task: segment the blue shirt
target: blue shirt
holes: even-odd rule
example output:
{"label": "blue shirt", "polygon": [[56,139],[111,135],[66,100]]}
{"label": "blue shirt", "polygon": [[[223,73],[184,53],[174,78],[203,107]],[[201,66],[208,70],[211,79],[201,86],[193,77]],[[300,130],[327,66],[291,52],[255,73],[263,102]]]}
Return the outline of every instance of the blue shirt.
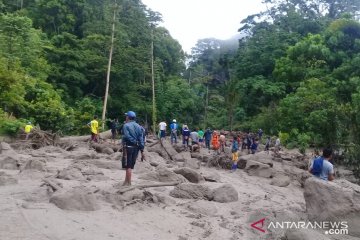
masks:
{"label": "blue shirt", "polygon": [[239,150],[238,146],[238,142],[235,140],[233,140],[232,148],[232,152],[237,152]]}
{"label": "blue shirt", "polygon": [[212,132],[210,130],[206,130],[205,135],[204,133],[205,140],[206,140],[210,141],[212,136]]}
{"label": "blue shirt", "polygon": [[[329,174],[334,174],[333,166],[329,161],[324,159],[323,164],[319,178],[323,180],[326,180],[327,182]],[[313,165],[314,161],[312,161],[310,168],[311,170],[313,167]],[[315,174],[314,176],[316,177]]]}
{"label": "blue shirt", "polygon": [[129,144],[138,145],[140,150],[143,150],[144,148],[144,136],[143,138],[144,133],[142,127],[134,121],[130,121],[130,122],[125,123],[123,127],[123,137],[122,139],[125,144]]}
{"label": "blue shirt", "polygon": [[173,123],[170,125],[170,129],[173,130],[177,130],[178,126],[178,124],[177,123]]}
{"label": "blue shirt", "polygon": [[190,134],[190,130],[188,129],[183,129],[182,134],[184,136],[188,136],[189,138]]}

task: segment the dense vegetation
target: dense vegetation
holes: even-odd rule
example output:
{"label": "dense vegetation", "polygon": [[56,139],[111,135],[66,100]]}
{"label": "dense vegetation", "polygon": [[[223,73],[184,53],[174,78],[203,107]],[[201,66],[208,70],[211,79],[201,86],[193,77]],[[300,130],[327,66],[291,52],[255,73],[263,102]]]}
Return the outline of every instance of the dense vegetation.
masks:
{"label": "dense vegetation", "polygon": [[360,26],[359,21],[360,1],[356,0],[263,0],[267,7],[267,11],[249,16],[239,24],[240,41],[234,40],[201,39],[193,49],[186,68],[186,57],[178,42],[172,38],[167,30],[158,26],[162,15],[149,9],[138,0],[78,0],[32,0],[26,1],[0,0],[0,128],[2,132],[12,133],[26,120],[32,120],[45,129],[60,130],[66,133],[82,133],[87,130],[84,126],[93,114],[101,115],[105,86],[106,68],[109,54],[112,16],[115,7],[116,15],[115,47],[111,73],[109,102],[107,112],[107,118],[121,117],[123,112],[133,108],[138,114],[141,122],[150,125],[152,115],[151,66],[151,41],[154,40],[154,55],[157,119],[170,121],[173,117],[192,126],[246,130],[264,129],[266,133],[276,135],[280,132],[284,143],[291,147],[300,147],[332,145],[344,148],[348,155],[347,160],[354,163],[360,154],[360,110]]}

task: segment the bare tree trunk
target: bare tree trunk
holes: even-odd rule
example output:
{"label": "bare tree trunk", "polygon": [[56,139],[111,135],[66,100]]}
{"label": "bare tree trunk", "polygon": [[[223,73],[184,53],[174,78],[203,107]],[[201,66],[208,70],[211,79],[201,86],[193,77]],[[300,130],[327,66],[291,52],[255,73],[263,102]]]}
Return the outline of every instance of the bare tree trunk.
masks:
{"label": "bare tree trunk", "polygon": [[151,67],[152,85],[152,111],[153,129],[153,133],[155,136],[156,132],[156,109],[155,92],[155,87],[154,70],[154,51],[153,34],[153,28],[152,30],[152,34],[151,51]]}
{"label": "bare tree trunk", "polygon": [[204,129],[206,129],[207,125],[207,112],[209,100],[209,85],[207,82],[206,95],[205,110],[204,117],[205,115],[204,120]]}
{"label": "bare tree trunk", "polygon": [[106,82],[106,86],[104,102],[102,116],[102,129],[104,130],[105,123],[105,119],[107,107],[108,93],[109,89],[109,85],[111,68],[112,59],[114,42],[115,28],[116,13],[116,9],[117,5],[116,0],[114,0],[114,8],[113,17],[112,28],[111,41],[109,57],[108,64]]}

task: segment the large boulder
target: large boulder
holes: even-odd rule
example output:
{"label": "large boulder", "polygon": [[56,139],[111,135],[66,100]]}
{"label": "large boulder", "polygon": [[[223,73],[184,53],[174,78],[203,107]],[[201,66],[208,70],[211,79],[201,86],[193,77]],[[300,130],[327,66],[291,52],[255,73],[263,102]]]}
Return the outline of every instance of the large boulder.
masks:
{"label": "large boulder", "polygon": [[270,183],[270,185],[272,185],[280,187],[285,187],[289,185],[291,181],[291,178],[283,174],[276,174],[278,175],[274,176]]}
{"label": "large boulder", "polygon": [[360,237],[360,186],[351,183],[345,180],[339,180],[332,182],[325,181],[314,177],[308,178],[305,183],[305,187],[304,196],[306,204],[306,211],[310,220],[313,221],[326,221],[341,222],[346,221],[348,225],[349,235],[356,237]]}
{"label": "large boulder", "polygon": [[260,177],[269,178],[273,176],[273,172],[271,167],[267,164],[266,164],[251,160],[248,160],[246,166],[245,171],[251,176],[256,176]]}
{"label": "large boulder", "polygon": [[169,160],[170,159],[168,154],[165,150],[160,143],[158,144],[157,144],[151,147],[147,147],[147,150],[150,152],[154,152],[158,154],[165,159]]}
{"label": "large boulder", "polygon": [[255,154],[252,154],[244,155],[240,157],[237,166],[238,164],[238,168],[243,169],[246,167],[247,163],[249,160],[258,162],[269,165],[271,167],[273,167],[273,156],[265,151],[262,152],[259,152]]}
{"label": "large boulder", "polygon": [[177,198],[192,199],[201,199],[212,200],[212,192],[208,186],[191,183],[183,183],[178,185],[170,192],[170,196]]}
{"label": "large boulder", "polygon": [[185,167],[193,169],[200,169],[200,161],[194,158],[189,158],[191,159],[186,159],[183,165],[183,167]]}
{"label": "large boulder", "polygon": [[177,174],[174,172],[161,165],[159,165],[155,170],[155,171],[150,172],[143,175],[139,176],[139,179],[147,180],[151,181],[160,182],[187,182],[186,178],[185,178],[181,175]]}
{"label": "large boulder", "polygon": [[173,160],[177,162],[184,162],[189,159],[191,159],[191,156],[189,152],[181,152],[179,153],[174,156],[173,155]]}
{"label": "large boulder", "polygon": [[233,202],[238,201],[238,193],[235,188],[231,185],[229,184],[225,184],[213,190],[212,194],[213,198],[213,202],[214,201],[222,203]]}
{"label": "large boulder", "polygon": [[194,170],[186,167],[183,168],[175,169],[174,172],[183,176],[190,182],[195,183],[203,182],[204,180],[203,176],[201,174]]}
{"label": "large boulder", "polygon": [[98,209],[99,209],[99,205],[97,203],[95,195],[89,190],[85,188],[75,188],[68,191],[64,190],[60,190],[60,191],[54,193],[52,197],[50,199],[50,203],[54,204],[61,209],[66,210],[94,211]]}
{"label": "large boulder", "polygon": [[170,141],[166,140],[167,139],[162,139],[161,141],[161,145],[162,145],[166,152],[173,161],[173,157],[179,153],[174,149],[174,148]]}

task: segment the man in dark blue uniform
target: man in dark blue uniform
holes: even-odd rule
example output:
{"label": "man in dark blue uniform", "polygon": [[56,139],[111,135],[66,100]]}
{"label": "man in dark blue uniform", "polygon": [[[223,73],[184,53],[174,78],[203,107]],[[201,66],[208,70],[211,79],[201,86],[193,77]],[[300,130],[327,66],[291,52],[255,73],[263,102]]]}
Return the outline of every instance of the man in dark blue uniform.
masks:
{"label": "man in dark blue uniform", "polygon": [[124,147],[123,158],[123,167],[126,168],[126,175],[125,180],[123,185],[127,186],[131,186],[131,175],[135,165],[139,150],[141,151],[142,159],[144,159],[144,144],[143,131],[140,125],[135,122],[136,115],[134,111],[130,111],[125,114],[126,118],[126,122],[124,125],[122,130],[123,134],[122,142]]}

